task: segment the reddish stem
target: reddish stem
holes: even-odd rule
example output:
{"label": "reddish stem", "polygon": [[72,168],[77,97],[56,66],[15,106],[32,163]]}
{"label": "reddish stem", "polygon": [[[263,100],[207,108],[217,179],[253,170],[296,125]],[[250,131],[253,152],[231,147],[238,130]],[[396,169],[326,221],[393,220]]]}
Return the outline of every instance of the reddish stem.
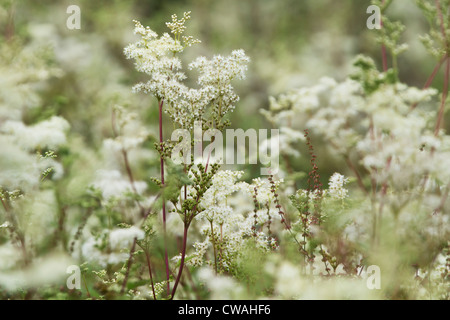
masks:
{"label": "reddish stem", "polygon": [[[437,10],[440,21],[441,32],[444,38],[446,39],[446,35],[444,23],[444,20],[440,4],[439,0],[435,0],[435,3]],[[447,45],[447,41],[446,40],[445,41]]]}
{"label": "reddish stem", "polygon": [[156,300],[156,296],[154,284],[152,273],[150,257],[148,251],[148,250],[143,248],[146,256],[146,258],[148,269],[149,274],[152,288],[152,292],[153,294],[154,300]]}
{"label": "reddish stem", "polygon": [[[379,209],[379,221],[381,220],[384,204],[383,199],[387,193],[388,183],[387,179],[385,180],[382,186],[381,195],[381,201]],[[389,170],[392,160],[392,156],[390,156],[387,160],[386,167],[386,171],[390,171]]]}
{"label": "reddish stem", "polygon": [[424,89],[426,89],[430,87],[434,79],[440,68],[444,62],[447,58],[447,55],[444,55],[444,56],[438,63],[435,67],[432,73],[426,82],[423,88]]}
{"label": "reddish stem", "polygon": [[[439,62],[438,62],[430,76],[425,83],[422,90],[424,90],[430,87],[432,83],[440,68],[448,56],[446,55],[445,54]],[[411,110],[415,109],[417,107],[418,103],[414,103],[411,107]]]}
{"label": "reddish stem", "polygon": [[344,158],[348,166],[353,172],[355,175],[356,176],[358,185],[363,192],[367,195],[368,195],[368,191],[367,191],[365,186],[364,185],[362,178],[360,174],[356,168],[353,163],[348,156]]}
{"label": "reddish stem", "polygon": [[[165,246],[164,250],[166,274],[167,286],[167,294],[170,295],[170,275],[168,255],[167,246],[167,242],[166,219],[166,209],[164,195],[163,196],[162,208],[163,222],[163,226],[164,240]],[[162,98],[159,103],[159,137],[160,145],[162,148],[163,138],[163,131],[162,114],[162,110],[164,102]],[[161,184],[164,188],[164,159],[162,154],[160,158],[161,178]]]}
{"label": "reddish stem", "polygon": [[15,29],[14,20],[15,11],[14,4],[12,4],[11,7],[10,11],[8,15],[7,22],[5,30],[5,39],[8,41],[10,41],[13,37],[15,33]]}
{"label": "reddish stem", "polygon": [[131,248],[128,262],[124,280],[122,284],[121,290],[120,293],[123,294],[125,290],[126,286],[126,285],[128,281],[130,270],[133,260],[133,255],[134,253],[137,240],[137,238],[134,238],[133,243]]}
{"label": "reddish stem", "polygon": [[384,44],[383,44],[381,49],[382,51],[383,68],[383,70],[385,73],[388,69],[387,62],[387,57],[386,48]]}
{"label": "reddish stem", "polygon": [[180,265],[178,273],[171,295],[172,300],[175,294],[182,275],[182,272],[184,268],[184,264],[185,260],[187,243],[187,238],[188,230],[190,222],[185,222],[184,227],[183,241],[182,248]]}
{"label": "reddish stem", "polygon": [[[128,158],[128,154],[126,149],[122,146],[121,152],[124,160],[124,163],[127,174],[132,190],[137,197],[139,194],[135,185],[135,181],[130,164]],[[115,110],[112,111],[111,121],[113,136],[116,138],[119,134],[119,133],[116,127],[116,119]],[[145,209],[137,198],[135,199],[136,203],[140,209],[141,213],[141,214],[144,218],[145,215]]]}
{"label": "reddish stem", "polygon": [[10,221],[12,225],[12,230],[16,235],[20,243],[20,248],[22,251],[25,266],[27,266],[29,262],[27,255],[27,253],[25,239],[24,235],[19,231],[17,225],[18,225],[15,217],[10,211],[10,209],[5,200],[1,197],[0,198],[1,202],[4,208],[6,215],[9,216]]}

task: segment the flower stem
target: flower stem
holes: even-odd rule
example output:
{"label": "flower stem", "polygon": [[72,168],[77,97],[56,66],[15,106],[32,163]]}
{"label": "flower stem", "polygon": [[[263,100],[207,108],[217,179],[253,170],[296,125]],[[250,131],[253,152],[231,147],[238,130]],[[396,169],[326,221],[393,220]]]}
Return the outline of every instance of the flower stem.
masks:
{"label": "flower stem", "polygon": [[188,229],[191,222],[185,221],[184,228],[183,241],[182,248],[180,265],[177,277],[173,288],[172,291],[170,299],[173,299],[174,296],[181,278],[182,273],[184,266],[185,258],[186,254],[187,240]]}
{"label": "flower stem", "polygon": [[23,233],[19,231],[17,221],[14,215],[10,212],[10,208],[4,199],[0,196],[0,200],[7,216],[11,223],[10,229],[12,233],[16,236],[19,243],[19,246],[22,252],[25,266],[27,266],[29,262],[27,252],[25,241],[25,237]]}
{"label": "flower stem", "polygon": [[[447,58],[447,55],[444,55],[437,64],[433,70],[431,74],[425,83],[422,89],[424,90],[430,87],[434,79],[442,65]],[[411,110],[415,109],[417,107],[418,103],[414,103],[411,107]]]}
{"label": "flower stem", "polygon": [[123,294],[125,290],[127,282],[128,282],[129,274],[132,263],[133,255],[134,253],[137,240],[137,238],[134,238],[133,243],[131,248],[126,272],[124,280],[122,284],[121,290],[120,293]]}
{"label": "flower stem", "polygon": [[435,67],[432,73],[426,82],[423,88],[424,89],[426,89],[430,87],[432,82],[434,79],[437,73],[444,62],[447,58],[447,54],[446,56],[445,54]]}
{"label": "flower stem", "polygon": [[[124,146],[122,146],[121,151],[124,161],[125,168],[127,173],[132,190],[136,197],[135,201],[139,208],[140,208],[141,214],[143,217],[145,214],[145,209],[137,198],[139,194],[136,187],[135,182],[135,180],[132,171],[128,158],[128,153]],[[111,120],[111,122],[113,134],[115,138],[119,135],[119,133],[116,126],[116,115],[114,110],[113,109]]]}
{"label": "flower stem", "polygon": [[146,258],[148,269],[149,274],[151,283],[152,291],[154,300],[156,300],[156,296],[154,284],[152,273],[151,263],[149,254],[147,249],[145,248],[141,248],[143,249],[146,256]]}
{"label": "flower stem", "polygon": [[215,273],[217,274],[218,272],[217,255],[215,239],[215,237],[213,225],[213,221],[211,220],[210,219],[211,233],[211,237],[213,246],[214,256]]}
{"label": "flower stem", "polygon": [[[166,209],[164,195],[162,195],[162,212],[163,222],[164,244],[164,255],[166,272],[167,288],[167,294],[170,295],[170,274],[168,257],[167,244],[166,218]],[[162,98],[159,102],[159,136],[160,144],[164,143],[163,142],[163,135],[162,110],[164,102]],[[164,180],[164,159],[161,154],[160,160],[161,182],[163,188],[165,183]]]}

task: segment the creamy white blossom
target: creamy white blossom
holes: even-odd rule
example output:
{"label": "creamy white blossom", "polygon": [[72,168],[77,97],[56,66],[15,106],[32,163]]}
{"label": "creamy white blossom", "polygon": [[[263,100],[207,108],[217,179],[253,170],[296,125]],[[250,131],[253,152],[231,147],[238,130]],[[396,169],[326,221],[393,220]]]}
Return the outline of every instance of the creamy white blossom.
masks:
{"label": "creamy white blossom", "polygon": [[219,171],[212,179],[212,185],[206,192],[202,198],[200,205],[205,208],[209,208],[217,204],[223,204],[226,200],[229,195],[239,190],[239,185],[236,184],[237,179],[241,178],[244,172],[238,171],[225,170],[223,171]]}
{"label": "creamy white blossom", "polygon": [[176,15],[172,15],[172,22],[168,22],[167,26],[171,29],[172,36],[165,32],[161,37],[148,27],[143,27],[140,22],[135,21],[135,33],[141,36],[141,40],[129,45],[124,49],[124,53],[128,59],[134,59],[136,69],[149,75],[150,79],[146,82],[139,83],[132,88],[136,92],[140,91],[154,95],[160,102],[166,105],[165,110],[171,117],[174,122],[183,128],[192,129],[195,121],[201,119],[207,107],[217,107],[217,116],[221,118],[228,112],[233,110],[239,98],[231,85],[231,80],[244,78],[249,59],[242,50],[234,50],[228,58],[217,54],[210,61],[204,57],[196,58],[189,66],[190,70],[196,69],[199,73],[198,83],[200,88],[189,88],[183,82],[187,77],[182,71],[182,64],[178,54],[182,53],[184,49],[199,41],[190,36],[180,36],[185,30],[185,22],[191,18],[188,11],[179,21]]}
{"label": "creamy white blossom", "polygon": [[[120,171],[116,170],[97,170],[95,179],[92,184],[92,186],[98,189],[102,192],[103,197],[106,201],[114,197],[120,197],[124,195],[124,193],[133,192],[133,187],[128,178],[123,176]],[[146,190],[147,186],[146,182],[140,181],[134,181],[134,186],[139,194],[141,194]]]}
{"label": "creamy white blossom", "polygon": [[20,121],[6,121],[2,127],[0,132],[13,136],[16,142],[26,149],[30,150],[34,150],[42,148],[46,148],[54,150],[67,143],[67,133],[70,127],[69,123],[64,118],[56,116],[54,116],[49,119],[40,122],[31,126],[27,126]]}
{"label": "creamy white blossom", "polygon": [[112,250],[129,249],[133,245],[134,239],[138,240],[142,240],[145,235],[144,231],[134,226],[127,228],[117,229],[110,231],[109,236],[109,243]]}
{"label": "creamy white blossom", "polygon": [[238,299],[244,296],[244,290],[238,282],[232,278],[227,276],[221,275],[216,275],[212,269],[205,267],[199,270],[199,277],[201,281],[205,284],[210,291],[211,294],[210,299],[221,299],[219,300],[228,299]]}
{"label": "creamy white blossom", "polygon": [[344,188],[344,185],[348,183],[349,179],[338,173],[334,173],[330,178],[329,180],[329,184],[328,193],[331,197],[342,200],[348,197],[348,190]]}

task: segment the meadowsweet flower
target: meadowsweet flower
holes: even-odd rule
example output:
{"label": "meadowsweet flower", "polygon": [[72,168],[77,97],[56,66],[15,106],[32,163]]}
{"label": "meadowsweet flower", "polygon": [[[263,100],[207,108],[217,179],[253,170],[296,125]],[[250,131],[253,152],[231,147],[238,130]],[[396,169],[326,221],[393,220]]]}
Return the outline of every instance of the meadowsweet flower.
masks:
{"label": "meadowsweet flower", "polygon": [[[200,227],[201,234],[205,237],[202,241],[195,242],[196,253],[189,255],[190,259],[196,259],[196,264],[203,263],[202,259],[207,259],[206,250],[214,250],[204,244],[208,243],[217,246],[220,240],[220,262],[218,268],[230,272],[250,240],[263,252],[268,252],[278,247],[275,239],[264,232],[254,230],[255,218],[258,225],[263,226],[272,220],[279,220],[278,210],[270,206],[274,196],[271,190],[271,185],[267,180],[255,179],[252,185],[242,182],[237,182],[243,173],[226,170],[218,173],[216,178],[205,196],[205,203],[210,203],[196,218],[203,223]],[[254,216],[253,207],[241,203],[245,199],[251,199],[255,187],[259,188],[258,198],[261,202],[261,208],[257,210],[256,219]],[[208,264],[216,264],[216,262],[209,260]],[[275,187],[276,189],[281,181],[277,181]]]}
{"label": "meadowsweet flower", "polygon": [[[243,185],[243,189],[251,195],[253,196],[255,187],[257,189],[257,193],[256,197],[258,202],[264,205],[274,202],[274,194],[271,190],[271,183],[266,179],[256,178],[252,180],[252,184]],[[276,189],[278,189],[279,185],[285,181],[283,179],[279,179],[273,182]]]}
{"label": "meadowsweet flower", "polygon": [[[93,187],[99,189],[102,193],[103,199],[107,201],[115,197],[122,197],[125,193],[134,191],[132,186],[129,180],[122,175],[120,171],[116,170],[97,170],[95,179],[92,184]],[[139,194],[141,194],[146,190],[147,186],[146,182],[138,181],[134,181],[134,186]]]}
{"label": "meadowsweet flower", "polygon": [[244,288],[241,287],[240,284],[230,277],[222,275],[215,275],[214,271],[209,268],[205,267],[199,270],[199,277],[209,290],[211,295],[210,299],[214,300],[219,299],[238,299],[244,295]]}
{"label": "meadowsweet flower", "polygon": [[15,141],[11,136],[0,135],[0,143],[2,147],[0,153],[0,167],[2,168],[2,172],[0,175],[0,185],[11,190],[19,188],[22,189],[29,189],[38,184],[40,172],[36,164],[36,157],[18,146]]}
{"label": "meadowsweet flower", "polygon": [[[0,257],[3,259],[0,259],[0,271],[5,271],[15,267],[19,262],[20,260],[20,254],[19,250],[14,244],[10,242],[7,242],[0,245]],[[1,228],[7,223],[3,223],[0,227]]]}
{"label": "meadowsweet flower", "polygon": [[[298,129],[300,127],[313,129],[317,133],[324,136],[328,140],[332,142],[339,152],[345,152],[349,145],[353,145],[358,140],[358,131],[354,128],[346,124],[351,123],[360,124],[360,114],[363,109],[364,104],[364,100],[361,95],[362,91],[361,85],[357,82],[349,79],[339,84],[333,79],[326,77],[320,79],[318,84],[314,86],[292,90],[289,93],[281,95],[278,99],[271,99],[269,111],[263,112],[263,115],[277,126],[288,129],[281,132],[280,136],[286,136],[286,141],[290,147],[285,147],[279,150],[284,150],[295,149],[293,144],[301,139],[302,131]],[[289,129],[297,131],[299,135],[294,135]]]}
{"label": "meadowsweet flower", "polygon": [[142,230],[134,226],[133,227],[112,230],[109,234],[109,240],[110,246],[112,250],[128,249],[131,248],[134,239],[141,240],[144,238],[145,234]]}
{"label": "meadowsweet flower", "polygon": [[34,150],[44,148],[56,150],[61,146],[67,144],[67,132],[70,127],[69,123],[64,118],[55,116],[51,118],[43,121],[31,126],[27,126],[20,121],[6,121],[1,130],[3,133],[8,134],[14,137],[14,140],[24,148],[28,150]]}
{"label": "meadowsweet flower", "polygon": [[224,224],[228,217],[232,214],[233,210],[230,206],[226,206],[222,205],[223,206],[210,206],[205,209],[201,214],[199,217],[203,218],[209,221],[215,221],[217,224],[222,225]]}
{"label": "meadowsweet flower", "polygon": [[90,237],[83,242],[81,249],[81,256],[89,261],[94,261],[95,258],[95,260],[100,262],[100,264],[105,264],[101,251],[97,248],[98,244],[96,243],[98,243],[94,237]]}
{"label": "meadowsweet flower", "polygon": [[301,294],[301,290],[304,286],[302,278],[300,274],[300,269],[289,262],[283,262],[276,268],[275,273],[271,273],[277,275],[276,280],[275,289],[277,293],[284,297],[289,299],[296,298]]}
{"label": "meadowsweet flower", "polygon": [[195,248],[195,252],[192,256],[191,254],[189,261],[188,260],[188,265],[194,266],[198,267],[203,265],[204,259],[203,261],[204,255],[205,255],[207,250],[210,246],[210,242],[209,239],[202,242],[197,242],[193,244],[194,250]]}
{"label": "meadowsweet flower", "polygon": [[212,185],[206,192],[201,200],[200,205],[205,208],[210,208],[216,204],[223,204],[226,200],[229,195],[239,190],[239,185],[236,184],[237,179],[241,178],[244,172],[238,171],[225,170],[223,171],[219,171],[212,179]]}
{"label": "meadowsweet flower", "polygon": [[335,173],[330,177],[329,182],[328,194],[333,198],[342,200],[348,197],[348,190],[344,188],[344,184],[348,183],[349,179],[338,173]]}
{"label": "meadowsweet flower", "polygon": [[219,120],[228,112],[233,110],[236,103],[239,99],[231,84],[232,79],[244,79],[249,59],[242,50],[234,50],[229,57],[218,55],[209,60],[204,57],[196,58],[189,66],[190,70],[196,69],[199,73],[198,83],[200,88],[188,88],[183,82],[187,77],[182,71],[182,64],[178,55],[186,48],[200,41],[190,36],[180,36],[186,29],[185,24],[190,18],[190,12],[186,12],[180,21],[174,14],[171,22],[166,23],[173,36],[165,33],[160,37],[148,27],[143,27],[139,22],[135,20],[135,33],[141,35],[141,40],[127,46],[124,50],[125,56],[129,59],[134,59],[136,69],[149,75],[150,79],[144,83],[139,83],[132,88],[134,92],[142,92],[152,94],[165,104],[165,110],[176,124],[183,128],[192,129],[195,121],[204,120],[202,116],[208,106],[215,112],[215,121]]}
{"label": "meadowsweet flower", "polygon": [[164,98],[169,101],[176,100],[185,88],[179,81],[183,79],[185,75],[175,72],[181,68],[181,60],[173,54],[183,51],[183,49],[179,41],[172,38],[169,34],[165,33],[160,37],[148,27],[144,28],[138,21],[135,21],[135,33],[141,35],[142,39],[134,44],[131,44],[124,49],[124,53],[127,58],[135,60],[135,69],[150,75],[150,80],[145,83],[140,83],[133,87],[134,92],[142,91],[152,94],[159,98]]}
{"label": "meadowsweet flower", "polygon": [[134,239],[141,240],[143,239],[145,235],[144,231],[134,226],[124,229],[116,229],[105,231],[95,237],[91,236],[87,237],[81,244],[80,251],[81,256],[78,257],[78,251],[74,251],[73,256],[75,257],[81,258],[88,262],[97,264],[103,267],[107,267],[109,265],[114,265],[122,263],[129,258],[129,251],[131,248]]}
{"label": "meadowsweet flower", "polygon": [[[186,28],[185,24],[187,20],[190,20],[190,11],[186,12],[184,12],[183,16],[184,17],[179,20],[176,14],[171,15],[172,22],[166,22],[167,27],[171,30],[171,33],[175,35],[176,36],[174,37],[179,39],[180,35],[184,32]],[[186,44],[186,45],[190,46],[192,43],[192,37],[188,36],[190,37],[184,37],[183,39]],[[195,40],[198,41],[200,40]]]}
{"label": "meadowsweet flower", "polygon": [[225,85],[234,79],[244,79],[248,64],[250,60],[245,54],[244,50],[233,50],[230,56],[226,57],[219,55],[214,56],[211,60],[208,60],[204,57],[200,57],[195,60],[189,65],[189,69],[197,69],[200,74],[197,82],[201,85],[212,85],[219,88],[224,87],[223,90],[226,91]]}
{"label": "meadowsweet flower", "polygon": [[[5,44],[0,45],[0,84],[0,119],[20,120],[24,109],[38,107],[41,103],[41,98],[39,95],[39,89],[45,88],[47,80],[54,77],[59,77],[63,74],[60,69],[47,63],[52,55],[49,46],[38,45],[33,41],[25,47]],[[33,35],[31,40],[35,40]]]}

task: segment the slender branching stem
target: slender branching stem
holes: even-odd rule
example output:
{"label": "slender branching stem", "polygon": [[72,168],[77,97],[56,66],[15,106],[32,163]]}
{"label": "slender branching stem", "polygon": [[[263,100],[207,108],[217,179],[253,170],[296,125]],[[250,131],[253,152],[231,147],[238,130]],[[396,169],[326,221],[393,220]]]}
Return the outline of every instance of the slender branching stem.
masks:
{"label": "slender branching stem", "polygon": [[172,290],[171,297],[170,297],[172,300],[175,294],[182,275],[182,272],[184,267],[186,252],[187,242],[188,228],[189,230],[190,221],[185,221],[184,228],[183,240],[181,256],[180,265],[177,277]]}
{"label": "slender branching stem", "polygon": [[431,74],[427,80],[423,87],[423,89],[426,89],[430,87],[435,77],[442,65],[445,61],[447,59],[447,55],[444,55],[439,61],[433,70]]}
{"label": "slender branching stem", "polygon": [[27,252],[26,246],[25,239],[24,235],[18,230],[18,224],[14,216],[10,211],[10,208],[5,200],[1,197],[0,198],[1,202],[6,214],[12,225],[10,229],[12,233],[16,235],[18,242],[19,240],[19,246],[22,252],[25,266],[26,264],[27,266],[29,262]]}
{"label": "slender branching stem", "polygon": [[363,182],[362,178],[360,174],[353,163],[348,156],[344,158],[348,166],[353,172],[355,175],[356,176],[358,185],[363,192],[367,195],[368,195],[368,192]]}
{"label": "slender branching stem", "polygon": [[143,248],[141,247],[145,253],[148,270],[151,284],[153,297],[155,301],[157,299],[156,296],[156,292],[155,290],[153,278],[152,271],[150,256],[147,248]]}
{"label": "slender branching stem", "polygon": [[211,220],[210,219],[211,233],[212,244],[213,246],[214,258],[215,272],[217,275],[218,271],[217,254],[216,248],[215,237],[214,229],[213,225],[213,221]]}
{"label": "slender branching stem", "polygon": [[128,280],[133,258],[133,255],[135,250],[137,239],[138,238],[134,238],[132,246],[130,250],[129,258],[128,260],[127,267],[123,283],[122,284],[121,290],[121,294],[123,294],[125,290]]}
{"label": "slender branching stem", "polygon": [[[135,180],[132,171],[128,158],[128,154],[127,150],[123,147],[122,147],[121,151],[124,162],[125,169],[133,192],[137,198],[137,196],[139,195],[135,184]],[[113,110],[111,119],[112,129],[114,137],[118,137],[119,133],[116,126],[116,118],[115,111]],[[141,212],[141,216],[145,216],[145,209],[142,205],[138,199],[136,198],[135,201],[139,208]]]}
{"label": "slender branching stem", "polygon": [[89,299],[90,297],[91,299],[91,295],[87,284],[86,279],[83,273],[82,277],[84,286],[85,286],[86,293]]}

